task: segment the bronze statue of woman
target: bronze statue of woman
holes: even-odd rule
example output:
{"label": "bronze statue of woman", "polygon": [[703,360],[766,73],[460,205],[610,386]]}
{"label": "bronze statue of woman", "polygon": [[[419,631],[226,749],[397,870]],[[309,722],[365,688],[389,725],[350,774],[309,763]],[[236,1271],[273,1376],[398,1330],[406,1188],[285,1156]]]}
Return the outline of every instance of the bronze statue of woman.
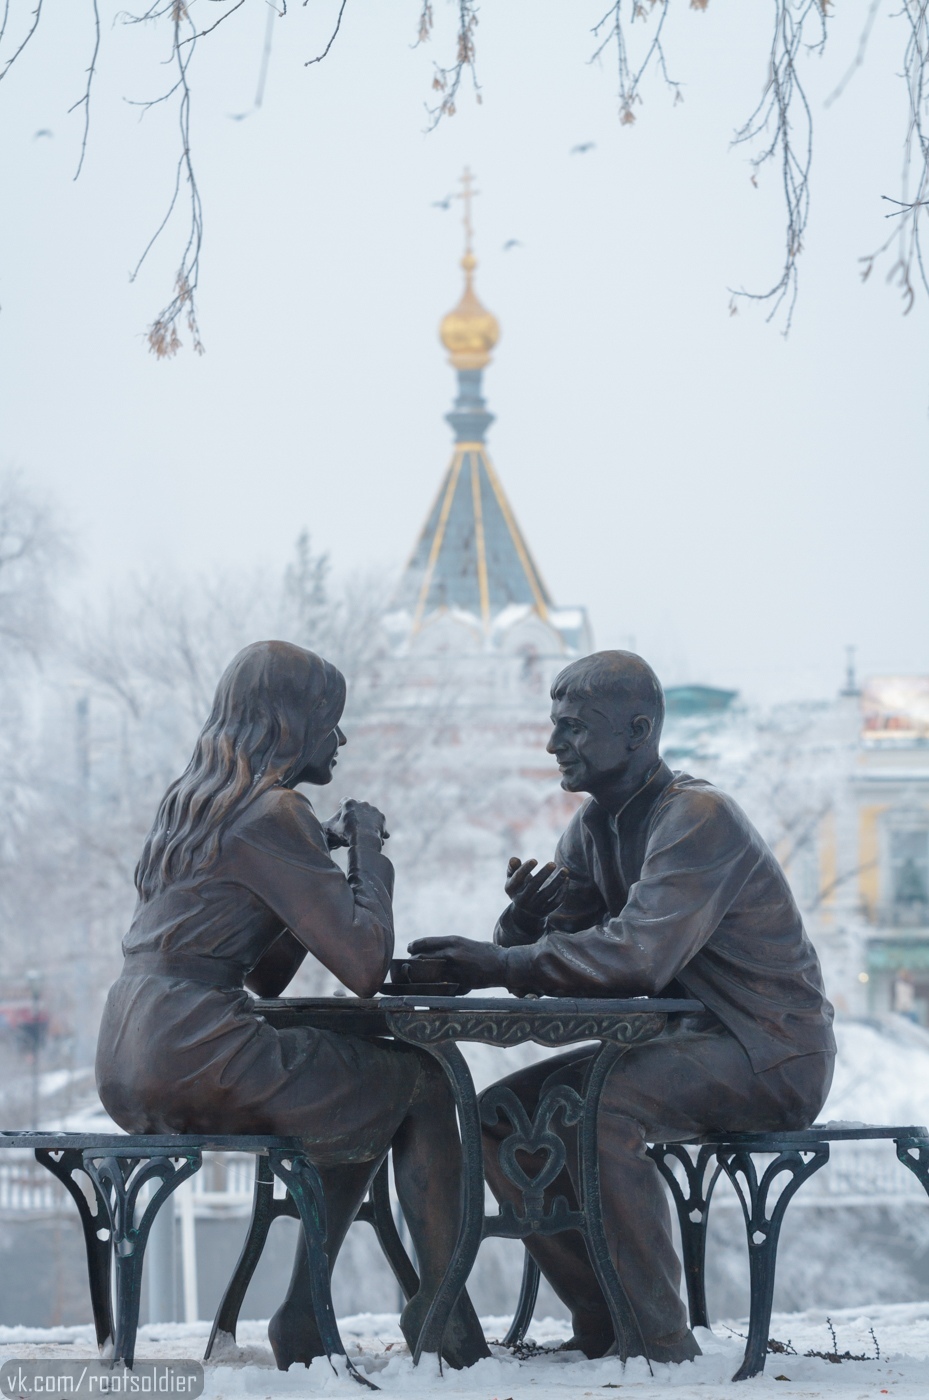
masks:
{"label": "bronze statue of woman", "polygon": [[[296,645],[270,640],[245,647],[226,669],[189,764],[163,797],[136,870],[137,908],[123,944],[124,969],[109,993],[99,1036],[96,1071],[100,1099],[117,1124],[134,1133],[265,1133],[300,1137],[320,1171],[326,1192],[330,1267],[384,1154],[392,1149],[398,1194],[416,1250],[422,1286],[401,1315],[401,1327],[411,1349],[454,1249],[460,1211],[461,1155],[452,1096],[434,1059],[410,1045],[308,1029],[276,1030],[252,1009],[252,996],[280,996],[309,951],[360,997],[375,994],[384,980],[393,951],[392,865],[383,853],[385,819],[373,805],[348,799],[324,826],[297,786],[328,783],[345,737],[338,725],[345,702],[345,680],[334,666]],[[304,1241],[301,1234],[288,1295],[269,1325],[269,1338],[280,1369],[323,1353],[313,1318]],[[465,1366],[488,1354],[475,1312],[464,1293],[448,1326],[442,1352],[451,1365]],[[333,846],[347,846],[347,877],[329,856]]]}

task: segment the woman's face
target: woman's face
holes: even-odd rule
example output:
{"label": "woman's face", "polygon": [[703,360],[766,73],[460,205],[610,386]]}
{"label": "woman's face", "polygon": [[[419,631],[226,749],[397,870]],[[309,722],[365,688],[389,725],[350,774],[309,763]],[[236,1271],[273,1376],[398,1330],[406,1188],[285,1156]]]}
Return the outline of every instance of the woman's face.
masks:
{"label": "woman's face", "polygon": [[332,781],[333,771],[336,764],[338,751],[346,742],[346,736],[337,724],[322,738],[310,755],[305,766],[287,786],[293,787],[299,784],[306,783],[317,785],[326,785]]}

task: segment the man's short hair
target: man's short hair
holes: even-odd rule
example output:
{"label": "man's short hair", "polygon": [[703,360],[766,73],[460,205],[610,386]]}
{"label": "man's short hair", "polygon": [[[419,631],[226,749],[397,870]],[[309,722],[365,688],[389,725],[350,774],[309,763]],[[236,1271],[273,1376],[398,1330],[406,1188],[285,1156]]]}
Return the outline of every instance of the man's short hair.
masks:
{"label": "man's short hair", "polygon": [[551,690],[552,700],[559,700],[569,697],[601,700],[612,706],[625,707],[630,700],[641,705],[641,712],[653,720],[655,738],[659,735],[663,724],[665,709],[663,690],[656,674],[644,659],[634,653],[619,649],[595,653],[570,663],[556,677]]}

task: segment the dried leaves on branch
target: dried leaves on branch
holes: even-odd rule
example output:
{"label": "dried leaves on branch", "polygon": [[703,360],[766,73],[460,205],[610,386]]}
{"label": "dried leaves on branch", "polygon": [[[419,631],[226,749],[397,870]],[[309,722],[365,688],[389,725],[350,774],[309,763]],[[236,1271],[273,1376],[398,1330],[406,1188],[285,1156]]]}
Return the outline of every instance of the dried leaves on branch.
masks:
{"label": "dried leaves on branch", "polygon": [[[760,101],[746,122],[736,130],[733,144],[749,147],[752,183],[769,163],[777,170],[784,200],[785,234],[783,267],[767,290],[733,292],[732,311],[741,297],[771,304],[768,320],[783,308],[785,333],[789,329],[798,291],[798,269],[810,212],[813,141],[812,107],[800,77],[804,59],[823,53],[832,7],[831,0],[768,0],[772,29]],[[202,353],[196,306],[204,218],[191,151],[191,64],[197,44],[244,7],[247,0],[156,0],[140,14],[117,14],[122,24],[169,24],[174,79],[162,95],[136,104],[144,112],[169,101],[177,102],[179,150],[173,188],[164,217],[143,252],[133,278],[181,206],[186,210],[186,231],[171,298],[148,330],[148,346],[160,359],[177,353],[185,324],[196,352]],[[887,279],[900,287],[906,313],[912,308],[919,283],[929,293],[921,236],[929,199],[929,0],[901,0],[890,16],[905,35],[902,75],[906,96],[902,190],[898,199],[885,194],[891,226],[887,239],[862,260],[864,279],[883,256],[892,259]],[[682,102],[681,82],[670,74],[664,49],[672,0],[615,0],[593,27],[594,61],[614,51],[620,123],[634,125],[647,79],[654,74]],[[469,76],[476,102],[482,102],[475,66],[478,7],[476,0],[453,0],[453,61],[434,64],[432,87],[437,99],[427,106],[429,131],[456,112],[463,80]],[[43,16],[43,0],[0,0],[0,80],[30,44]],[[84,109],[78,175],[83,167],[90,128],[91,95],[100,49],[100,0],[85,0],[92,26],[93,46],[84,92],[70,110]],[[882,0],[870,0],[854,62],[826,105],[840,96],[863,61]],[[308,68],[325,60],[342,32],[349,0],[332,0],[327,43],[305,63]],[[265,6],[269,19],[264,41],[257,109],[264,88],[272,18],[287,16],[287,0],[253,0]],[[414,49],[432,39],[436,12],[434,0],[419,0]],[[190,12],[199,4],[198,17],[211,5],[215,12],[198,25]],[[689,0],[689,9],[706,12],[710,0]],[[11,13],[23,22],[11,26]]]}
{"label": "dried leaves on branch", "polygon": [[[663,28],[668,14],[670,0],[649,0],[650,11],[657,11],[657,21],[646,44],[644,54],[636,64],[631,61],[626,32],[624,14],[628,13],[628,23],[632,25],[649,17],[649,12],[639,0],[629,0],[626,6],[622,0],[617,0],[592,29],[598,44],[590,60],[595,63],[614,43],[616,50],[617,74],[620,122],[624,125],[632,125],[636,119],[634,107],[642,101],[639,88],[650,68],[656,67],[667,86],[673,91],[676,102],[683,101],[679,83],[669,76],[662,41]],[[707,0],[702,4],[693,7],[705,8]]]}
{"label": "dried leaves on branch", "polygon": [[134,281],[153,246],[170,221],[186,185],[189,220],[186,239],[176,277],[173,297],[160,312],[149,329],[147,337],[150,349],[159,358],[174,356],[181,345],[177,324],[183,319],[191,336],[194,350],[199,354],[203,353],[196,313],[196,298],[203,233],[202,206],[191,155],[190,128],[191,96],[188,74],[198,40],[210,32],[245,2],[238,0],[208,28],[199,32],[189,13],[187,0],[171,0],[165,5],[155,4],[142,14],[120,16],[125,24],[142,24],[169,16],[172,27],[171,60],[178,76],[166,92],[153,99],[135,103],[144,113],[176,97],[180,145],[173,190],[164,217],[147,244],[131,275]]}
{"label": "dried leaves on branch", "polygon": [[[780,274],[766,291],[735,290],[730,309],[736,310],[736,298],[772,302],[768,320],[784,307],[784,333],[789,330],[798,290],[798,261],[803,248],[810,210],[813,127],[812,109],[800,77],[799,65],[805,57],[822,54],[828,35],[831,0],[770,0],[773,26],[762,96],[748,120],[735,131],[733,144],[749,146],[753,185],[765,164],[774,163],[782,187],[785,217],[784,261]],[[929,294],[929,282],[921,245],[921,235],[929,193],[929,0],[903,0],[893,18],[907,28],[902,75],[907,93],[902,199],[889,201],[899,206],[886,216],[900,221],[883,244],[863,260],[863,277],[867,279],[878,257],[897,250],[887,278],[901,288],[906,313],[913,307],[917,279]],[[595,60],[615,44],[620,120],[626,126],[635,122],[643,81],[653,69],[681,102],[680,84],[669,76],[662,39],[670,0],[616,0],[593,29],[597,44]],[[855,71],[861,67],[882,0],[871,0],[854,62],[826,105],[842,95]],[[635,63],[630,56],[630,35],[633,25],[653,21],[642,54]],[[710,0],[690,0],[690,9],[706,10]]]}
{"label": "dried leaves on branch", "polygon": [[[456,54],[454,63],[446,67],[435,63],[432,89],[441,95],[436,105],[426,107],[430,122],[426,130],[433,131],[443,117],[455,115],[457,97],[462,79],[466,71],[470,74],[476,102],[480,104],[482,99],[475,66],[475,32],[478,22],[477,6],[474,0],[456,0],[457,18]],[[416,46],[431,39],[434,19],[432,2],[423,0],[418,26]]]}

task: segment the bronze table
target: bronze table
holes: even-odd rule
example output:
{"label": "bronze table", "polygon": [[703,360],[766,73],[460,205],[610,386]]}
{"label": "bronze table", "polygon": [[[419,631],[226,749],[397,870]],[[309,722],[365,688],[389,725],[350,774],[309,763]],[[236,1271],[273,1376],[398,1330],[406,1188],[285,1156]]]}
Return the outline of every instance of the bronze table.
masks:
{"label": "bronze table", "polygon": [[[463,1211],[455,1253],[426,1318],[413,1358],[416,1364],[423,1353],[438,1354],[448,1317],[471,1271],[482,1239],[492,1235],[517,1238],[575,1228],[582,1233],[611,1314],[620,1360],[643,1346],[634,1314],[611,1261],[602,1221],[596,1141],[599,1101],[607,1075],[628,1046],[656,1037],[671,1017],[703,1011],[698,1001],[645,998],[595,999],[418,996],[413,994],[363,999],[349,997],[260,999],[254,1008],[277,1028],[305,1026],[363,1036],[390,1036],[423,1048],[440,1062],[451,1085],[459,1118],[464,1158]],[[530,1041],[553,1050],[588,1041],[599,1042],[588,1069],[582,1094],[560,1085],[544,1095],[531,1122],[513,1092],[500,1086],[485,1092],[479,1105],[471,1073],[457,1043],[465,1040],[507,1048]],[[508,1203],[497,1214],[485,1217],[481,1121],[491,1124],[504,1118],[513,1126],[501,1149],[501,1168],[523,1195],[520,1214]],[[564,1197],[558,1197],[546,1215],[543,1192],[563,1168],[566,1149],[551,1125],[558,1114],[566,1125],[577,1125],[580,1150],[580,1209],[572,1210]],[[543,1165],[533,1177],[522,1170],[515,1154],[546,1155]]]}

